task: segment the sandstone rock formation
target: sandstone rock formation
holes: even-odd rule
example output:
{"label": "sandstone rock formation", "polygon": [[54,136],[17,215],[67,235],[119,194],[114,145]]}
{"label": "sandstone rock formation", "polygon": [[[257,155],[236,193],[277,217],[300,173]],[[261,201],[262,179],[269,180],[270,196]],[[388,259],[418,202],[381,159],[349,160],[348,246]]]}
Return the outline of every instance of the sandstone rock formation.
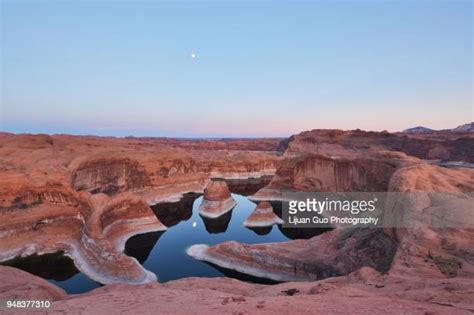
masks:
{"label": "sandstone rock formation", "polygon": [[108,194],[113,194],[117,192],[137,188],[141,188],[152,185],[150,180],[142,166],[136,161],[131,160],[127,158],[101,158],[97,159],[89,159],[82,162],[74,161],[70,166],[72,173],[71,186],[77,191],[86,190],[94,194],[101,192]]}
{"label": "sandstone rock formation", "polygon": [[[281,281],[302,280],[271,286],[251,284],[229,279],[187,279],[158,284],[154,275],[145,269],[135,259],[124,255],[125,241],[133,235],[166,229],[150,208],[153,204],[177,202],[188,192],[202,193],[211,177],[237,180],[276,174],[268,185],[253,196],[255,200],[280,200],[286,191],[370,191],[421,192],[421,197],[410,201],[408,208],[394,202],[387,213],[402,221],[427,217],[437,221],[468,224],[473,216],[457,206],[470,201],[466,193],[474,190],[474,171],[465,168],[451,169],[430,165],[408,154],[424,159],[438,159],[473,162],[473,137],[462,132],[409,136],[397,134],[331,130],[305,132],[282,143],[283,158],[272,152],[277,141],[203,141],[142,138],[117,138],[0,134],[0,261],[33,254],[63,252],[72,258],[77,268],[92,279],[105,284],[114,283],[82,295],[65,295],[62,291],[29,274],[0,266],[0,299],[33,297],[54,299],[52,312],[109,313],[120,311],[146,314],[152,309],[173,313],[178,311],[196,313],[223,312],[274,313],[288,310],[292,312],[346,312],[349,308],[354,313],[436,313],[463,314],[474,311],[474,267],[473,228],[435,228],[421,219],[416,228],[397,227],[384,229],[336,229],[306,240],[253,245],[230,242],[214,246],[198,245],[187,250],[191,256],[234,270]],[[229,191],[219,186],[209,199],[229,200]],[[455,196],[448,204],[428,192],[453,192]],[[166,212],[172,217],[177,208],[172,206]],[[179,222],[181,216],[175,215],[169,223]]]}
{"label": "sandstone rock formation", "polygon": [[[67,298],[66,292],[45,280],[18,269],[4,266],[0,266],[1,281],[0,282],[0,298],[2,302],[6,300],[24,300],[28,299],[33,300],[37,299],[54,301]],[[5,304],[2,304],[2,308],[4,308]]]}
{"label": "sandstone rock formation", "polygon": [[[231,242],[222,243],[214,246],[194,245],[187,250],[190,256],[230,269],[255,276],[281,281],[319,279],[351,273],[366,265],[382,272],[388,272],[393,275],[410,275],[421,278],[432,278],[459,277],[474,284],[474,248],[469,240],[473,239],[474,223],[472,216],[473,208],[459,205],[474,202],[472,194],[474,190],[474,169],[448,169],[427,164],[416,160],[409,164],[405,159],[390,178],[387,188],[388,192],[421,192],[423,196],[413,199],[408,207],[395,204],[387,205],[388,213],[401,221],[408,219],[417,226],[388,229],[337,229],[309,239],[278,243],[250,245]],[[438,215],[441,221],[468,222],[461,228],[436,228],[432,226]],[[440,202],[440,195],[435,192],[455,192],[446,203]],[[428,217],[429,221],[419,220],[412,222],[423,213],[431,213]],[[346,189],[357,188],[360,182],[354,182],[353,186]],[[317,187],[321,187],[321,181],[315,181]]]}
{"label": "sandstone rock formation", "polygon": [[127,282],[132,283],[143,283],[156,280],[156,276],[142,267],[136,260],[123,254],[125,241],[131,236],[142,233],[165,230],[165,226],[161,224],[148,206],[138,198],[111,199],[102,193],[94,195],[79,193],[57,186],[54,191],[38,189],[25,191],[15,198],[11,206],[3,208],[0,212],[0,261],[6,261],[19,256],[24,256],[61,251],[73,259],[77,268],[91,278],[101,283]]}
{"label": "sandstone rock formation", "polygon": [[358,130],[347,131],[339,130],[316,130],[306,131],[291,137],[281,142],[279,150],[288,156],[298,155],[304,153],[313,153],[327,155],[335,157],[348,156],[362,156],[384,150],[395,151],[399,151],[423,159],[434,160],[460,161],[474,163],[474,133],[470,132],[442,132],[433,134],[393,134],[386,132],[369,132]]}
{"label": "sandstone rock formation", "polygon": [[304,154],[284,159],[280,164],[275,175],[268,185],[249,198],[253,200],[283,200],[285,193],[298,191],[303,192],[341,192],[345,191],[356,192],[380,192],[387,191],[391,175],[402,165],[409,163],[422,163],[418,159],[409,157],[401,153],[381,151],[379,153],[364,157],[349,157],[339,158],[316,154]]}
{"label": "sandstone rock formation", "polygon": [[269,202],[260,202],[255,209],[244,222],[243,225],[247,227],[267,227],[271,226],[275,224],[282,224],[285,222],[275,214],[271,205]]}
{"label": "sandstone rock formation", "polygon": [[213,246],[201,245],[191,246],[187,251],[188,255],[196,259],[212,263],[222,267],[261,278],[266,278],[277,281],[312,281],[331,277],[344,275],[357,270],[364,266],[368,266],[383,272],[389,269],[391,261],[396,250],[396,243],[379,230],[351,230],[335,230],[307,240],[295,240],[286,242],[249,245],[231,241]]}
{"label": "sandstone rock formation", "polygon": [[[206,145],[194,141],[192,147],[171,140],[106,138],[86,136],[49,135],[16,135],[0,132],[0,261],[6,261],[16,257],[44,253],[63,252],[72,258],[77,268],[94,280],[103,283],[142,283],[156,280],[155,275],[147,271],[134,259],[123,254],[123,248],[127,239],[136,234],[166,230],[165,226],[158,220],[149,206],[160,202],[175,202],[188,192],[201,193],[212,174],[236,179],[257,178],[263,175],[272,175],[280,158],[273,153],[259,151],[259,142],[245,141],[229,145],[229,151],[209,150]],[[277,141],[262,141],[264,147]],[[239,151],[240,146],[254,151]]]}
{"label": "sandstone rock formation", "polygon": [[204,191],[204,195],[203,200],[199,208],[200,214],[204,217],[212,219],[215,219],[231,210],[235,207],[236,203],[232,197],[229,190],[225,180],[221,179],[212,179]]}
{"label": "sandstone rock formation", "polygon": [[386,314],[468,314],[474,310],[472,283],[462,279],[451,278],[439,279],[421,279],[410,276],[381,274],[367,267],[346,276],[330,278],[316,282],[290,282],[274,285],[259,285],[226,278],[189,278],[168,282],[164,284],[152,283],[141,285],[114,284],[105,286],[84,294],[74,295],[66,295],[58,288],[59,294],[44,286],[54,287],[45,281],[34,276],[20,271],[10,274],[11,268],[0,267],[0,274],[8,275],[0,284],[0,296],[2,300],[14,297],[24,298],[43,298],[53,300],[52,308],[47,311],[54,313],[113,314],[120,312],[139,314],[148,314],[153,310],[159,309],[160,313],[171,314],[182,313],[205,314],[232,314],[236,313],[263,314],[293,313],[298,314],[346,314],[348,309],[353,314],[381,313]]}
{"label": "sandstone rock formation", "polygon": [[414,192],[414,197],[409,199],[407,203],[390,205],[388,215],[397,217],[401,223],[405,221],[416,222],[416,227],[406,228],[404,224],[384,231],[398,241],[399,247],[392,263],[391,272],[395,274],[402,274],[428,278],[443,277],[452,277],[474,279],[474,247],[472,241],[474,237],[474,169],[448,169],[425,164],[420,164],[415,166],[402,168],[393,175],[389,187],[389,191],[401,191]]}
{"label": "sandstone rock formation", "polygon": [[281,138],[255,138],[251,139],[247,138],[208,139],[192,139],[192,140],[176,138],[162,138],[140,137],[126,137],[130,140],[141,141],[148,143],[152,143],[183,148],[189,150],[189,149],[200,150],[224,150],[247,151],[277,151],[279,144],[283,139]]}

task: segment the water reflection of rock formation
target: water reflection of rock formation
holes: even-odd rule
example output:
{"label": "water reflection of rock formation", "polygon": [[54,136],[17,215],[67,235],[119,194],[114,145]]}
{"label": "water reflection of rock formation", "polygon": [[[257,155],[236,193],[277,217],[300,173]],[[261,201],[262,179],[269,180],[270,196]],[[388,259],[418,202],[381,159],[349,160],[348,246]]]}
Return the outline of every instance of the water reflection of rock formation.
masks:
{"label": "water reflection of rock formation", "polygon": [[125,253],[126,255],[134,257],[142,264],[146,261],[152,250],[155,245],[159,239],[165,232],[163,231],[157,231],[159,232],[154,232],[143,234],[137,235],[131,238],[126,242],[125,249]]}
{"label": "water reflection of rock formation", "polygon": [[270,227],[246,227],[250,230],[251,230],[258,235],[266,235],[270,233],[272,229],[273,226],[268,226]]}
{"label": "water reflection of rock formation", "polygon": [[265,278],[253,276],[248,274],[239,272],[235,270],[231,269],[224,268],[220,266],[208,262],[204,262],[207,264],[211,266],[217,270],[225,276],[231,278],[236,279],[247,282],[254,283],[271,285],[280,283],[280,282]]}
{"label": "water reflection of rock formation", "polygon": [[190,219],[192,215],[193,206],[194,202],[200,195],[195,193],[187,193],[177,202],[170,202],[160,203],[155,205],[151,207],[153,211],[158,218],[165,226],[170,227],[175,225],[182,221],[186,221]]}
{"label": "water reflection of rock formation", "polygon": [[[290,239],[309,239],[313,237],[321,234],[332,229],[330,228],[286,228],[281,225],[277,225],[282,234],[283,234]],[[282,201],[270,201],[274,212],[281,218],[282,216]]]}
{"label": "water reflection of rock formation", "polygon": [[258,178],[238,179],[226,179],[230,192],[244,196],[252,195],[265,186],[271,182],[272,176],[263,176]]}
{"label": "water reflection of rock formation", "polygon": [[64,281],[70,278],[79,272],[75,266],[73,260],[65,255],[61,252],[56,253],[39,255],[35,254],[25,257],[17,258],[1,263],[4,265],[14,267],[23,270],[40,277],[58,281]]}
{"label": "water reflection of rock formation", "polygon": [[229,211],[217,218],[209,218],[202,216],[201,217],[208,233],[212,234],[216,234],[225,232],[227,229],[232,216],[232,211]]}

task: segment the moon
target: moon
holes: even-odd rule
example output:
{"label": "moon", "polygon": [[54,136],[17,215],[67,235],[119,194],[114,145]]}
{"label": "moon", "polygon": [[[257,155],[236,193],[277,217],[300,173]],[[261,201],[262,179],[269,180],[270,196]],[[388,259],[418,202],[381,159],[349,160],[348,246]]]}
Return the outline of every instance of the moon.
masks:
{"label": "moon", "polygon": [[190,55],[192,59],[195,59],[196,58],[196,54],[195,53],[191,53],[191,55]]}

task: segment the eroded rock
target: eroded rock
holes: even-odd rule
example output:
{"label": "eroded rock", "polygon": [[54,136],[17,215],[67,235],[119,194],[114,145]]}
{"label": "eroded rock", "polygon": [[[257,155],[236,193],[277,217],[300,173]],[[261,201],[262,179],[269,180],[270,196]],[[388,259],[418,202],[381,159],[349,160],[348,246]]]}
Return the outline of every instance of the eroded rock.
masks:
{"label": "eroded rock", "polygon": [[251,214],[244,222],[244,226],[249,227],[267,227],[271,226],[275,224],[282,224],[285,222],[281,218],[276,215],[273,211],[272,205],[268,202],[260,202],[255,209]]}
{"label": "eroded rock", "polygon": [[379,229],[348,229],[344,230],[336,230],[319,235],[308,240],[295,240],[286,242],[250,245],[231,241],[212,246],[202,245],[195,245],[188,248],[187,254],[196,259],[212,263],[225,268],[234,270],[254,276],[279,281],[311,281],[348,274],[364,266],[372,267],[380,271],[386,271],[390,268],[391,260],[396,250],[396,243]]}
{"label": "eroded rock", "polygon": [[204,191],[204,195],[203,200],[199,208],[200,214],[204,217],[212,219],[217,218],[222,215],[231,210],[235,207],[236,203],[232,197],[229,190],[225,180],[221,179],[212,179]]}
{"label": "eroded rock", "polygon": [[71,183],[72,187],[77,190],[86,190],[92,193],[100,193],[113,194],[120,191],[136,188],[142,188],[151,185],[150,180],[144,168],[136,161],[126,158],[99,158],[97,159],[87,160],[83,162],[77,162],[70,166],[73,169]]}
{"label": "eroded rock", "polygon": [[[389,198],[385,206],[387,215],[392,216],[393,222],[400,223],[408,220],[411,225],[402,225],[387,229],[337,229],[307,240],[299,240],[282,243],[249,245],[235,242],[226,242],[214,246],[196,245],[189,248],[187,253],[194,258],[255,276],[281,281],[305,281],[343,275],[353,272],[366,265],[381,271],[388,271],[394,274],[409,274],[426,277],[450,277],[457,276],[474,278],[474,248],[470,242],[474,237],[472,215],[473,208],[464,204],[473,202],[472,195],[465,194],[474,191],[474,169],[448,169],[416,161],[414,163],[403,163],[394,171],[388,182],[384,179],[382,183],[386,184],[389,192],[421,192],[413,198],[408,198],[409,204],[397,204]],[[432,227],[436,220],[446,223],[453,223],[452,228],[440,228]],[[442,199],[438,193],[452,192],[449,199]],[[462,222],[470,228],[453,228]],[[314,181],[316,187],[323,187],[320,181]],[[317,167],[311,171],[317,174]],[[364,181],[355,182],[356,186]],[[354,189],[350,184],[347,189]],[[271,183],[282,183],[276,180]],[[272,189],[278,189],[275,184]]]}

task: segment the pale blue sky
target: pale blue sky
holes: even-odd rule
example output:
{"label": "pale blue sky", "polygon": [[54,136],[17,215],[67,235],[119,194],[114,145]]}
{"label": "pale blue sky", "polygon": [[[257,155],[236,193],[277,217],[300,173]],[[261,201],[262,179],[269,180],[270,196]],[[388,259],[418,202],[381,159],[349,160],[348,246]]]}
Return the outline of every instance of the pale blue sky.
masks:
{"label": "pale blue sky", "polygon": [[395,131],[418,125],[436,128],[448,128],[473,120],[472,83],[473,5],[471,1],[366,1],[336,2],[332,1],[306,2],[176,2],[140,1],[134,2],[94,1],[2,1],[1,6],[1,111],[0,130],[13,132],[127,135],[216,137],[223,136],[287,136],[307,129],[324,128],[383,130]]}

